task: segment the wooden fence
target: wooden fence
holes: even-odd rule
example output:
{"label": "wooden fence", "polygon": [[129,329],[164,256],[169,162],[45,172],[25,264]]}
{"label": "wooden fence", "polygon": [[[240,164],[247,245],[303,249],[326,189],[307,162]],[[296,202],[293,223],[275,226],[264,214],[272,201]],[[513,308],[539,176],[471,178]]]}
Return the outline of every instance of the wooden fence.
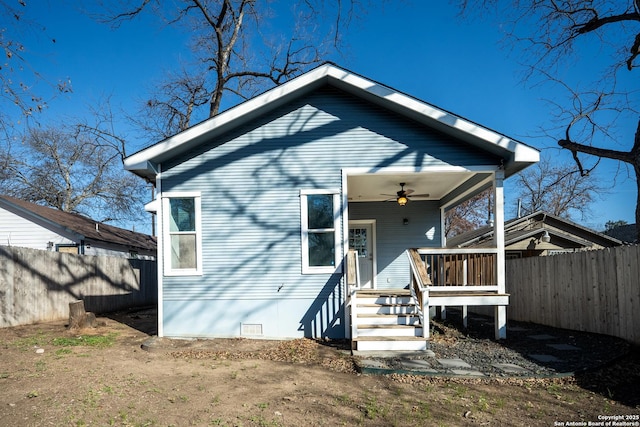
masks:
{"label": "wooden fence", "polygon": [[623,338],[636,344],[640,343],[640,246],[625,246],[616,248],[559,255],[508,260],[506,264],[506,291],[511,294],[508,311],[510,320],[526,321],[568,329],[606,334]]}
{"label": "wooden fence", "polygon": [[0,246],[0,327],[4,327],[46,321],[66,319],[69,313],[69,303],[78,300],[84,300],[86,310],[96,313],[106,313],[132,307],[157,304],[157,270],[155,261],[127,259],[123,258],[86,256],[44,251],[24,248]]}

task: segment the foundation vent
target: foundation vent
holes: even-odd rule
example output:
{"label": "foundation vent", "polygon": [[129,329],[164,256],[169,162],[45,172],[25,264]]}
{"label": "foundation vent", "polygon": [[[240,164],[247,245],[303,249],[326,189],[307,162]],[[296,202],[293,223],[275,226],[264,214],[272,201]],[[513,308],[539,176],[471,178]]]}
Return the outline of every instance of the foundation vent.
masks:
{"label": "foundation vent", "polygon": [[263,325],[261,324],[246,324],[242,323],[241,326],[241,335],[244,336],[262,336],[263,334]]}

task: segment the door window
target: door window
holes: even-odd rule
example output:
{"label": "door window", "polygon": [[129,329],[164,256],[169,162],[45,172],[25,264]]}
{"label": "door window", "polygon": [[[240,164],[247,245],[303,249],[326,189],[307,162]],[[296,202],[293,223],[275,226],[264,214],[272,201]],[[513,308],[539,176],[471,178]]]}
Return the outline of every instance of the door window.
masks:
{"label": "door window", "polygon": [[359,257],[364,258],[368,257],[368,245],[367,228],[350,228],[349,233],[349,248],[357,251]]}

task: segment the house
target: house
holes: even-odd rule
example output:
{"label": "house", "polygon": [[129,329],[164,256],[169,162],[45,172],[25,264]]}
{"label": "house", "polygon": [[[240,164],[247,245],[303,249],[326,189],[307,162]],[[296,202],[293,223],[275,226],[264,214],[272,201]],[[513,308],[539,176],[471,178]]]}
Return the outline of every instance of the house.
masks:
{"label": "house", "polygon": [[[443,220],[445,211],[491,186],[495,196],[495,231],[503,236],[503,180],[539,160],[539,151],[497,132],[334,65],[325,64],[125,159],[125,168],[155,184],[157,197],[148,208],[157,211],[159,224],[159,336],[178,337],[351,338],[357,350],[374,349],[365,344],[384,340],[383,349],[425,348],[429,320],[423,309],[437,300],[427,292],[437,285],[432,254],[458,252],[470,257],[479,251],[444,249]],[[504,294],[504,243],[499,239],[497,247],[486,251],[493,264],[494,281],[477,286],[478,295],[469,295],[469,287],[457,295],[440,295],[439,305],[469,302],[496,305],[496,336],[504,336],[508,296]],[[347,268],[349,247],[357,252],[356,272]]]}
{"label": "house", "polygon": [[156,238],[151,236],[123,229],[95,221],[82,215],[62,211],[28,202],[9,196],[0,195],[0,244],[5,245],[60,252],[88,255],[94,255],[149,259],[156,259]]}
{"label": "house", "polygon": [[[529,215],[507,221],[504,227],[505,250],[507,259],[528,257],[553,255],[561,253],[600,249],[622,245],[622,242],[614,238],[587,228],[568,220],[540,211]],[[447,239],[447,246],[451,248],[486,248],[494,246],[492,227],[483,227]]]}

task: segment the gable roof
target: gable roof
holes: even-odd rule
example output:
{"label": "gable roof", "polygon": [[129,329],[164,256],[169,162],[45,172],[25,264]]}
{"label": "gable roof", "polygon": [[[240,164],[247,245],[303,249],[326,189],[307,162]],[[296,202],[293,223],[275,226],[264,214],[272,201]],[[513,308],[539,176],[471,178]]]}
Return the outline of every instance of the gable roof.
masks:
{"label": "gable roof", "polygon": [[124,229],[98,222],[82,215],[66,212],[24,201],[10,196],[0,195],[0,207],[6,209],[31,221],[38,220],[47,224],[50,228],[59,230],[76,236],[77,240],[90,240],[96,242],[102,242],[120,245],[129,248],[133,248],[156,251],[156,237]]}
{"label": "gable roof", "polygon": [[638,243],[636,224],[626,224],[614,228],[605,232],[605,234],[612,237],[627,243]]}
{"label": "gable roof", "polygon": [[124,162],[124,168],[152,182],[157,174],[159,164],[196,147],[200,144],[221,135],[295,99],[325,85],[329,85],[399,114],[503,158],[505,167],[505,175],[509,176],[538,161],[539,151],[504,135],[379,83],[368,79],[330,63],[326,63],[289,81],[160,142],[127,157]]}
{"label": "gable roof", "polygon": [[[545,230],[551,235],[582,247],[590,247],[595,244],[605,247],[618,246],[623,245],[621,241],[573,222],[545,212],[541,211],[529,215],[505,221],[505,246],[509,246],[519,241],[536,236],[541,236]],[[486,226],[447,239],[447,247],[472,247],[476,248],[489,247],[493,246],[493,227]]]}

